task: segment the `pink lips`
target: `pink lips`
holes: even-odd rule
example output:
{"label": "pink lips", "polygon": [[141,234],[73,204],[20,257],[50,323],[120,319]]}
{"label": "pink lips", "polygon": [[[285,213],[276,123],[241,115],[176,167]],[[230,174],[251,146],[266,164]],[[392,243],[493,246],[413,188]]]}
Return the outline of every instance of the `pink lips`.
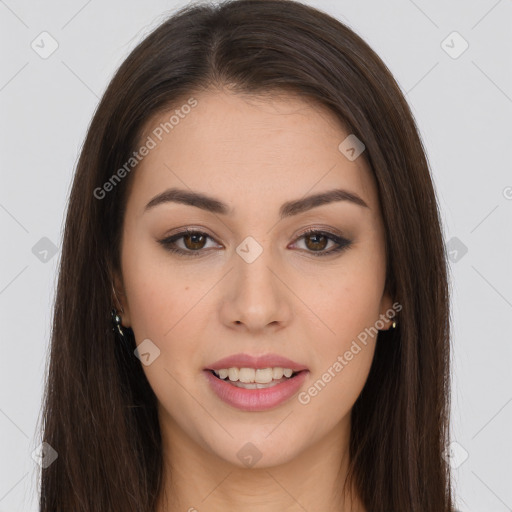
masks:
{"label": "pink lips", "polygon": [[226,369],[231,367],[260,369],[278,367],[289,368],[296,372],[309,369],[306,366],[276,354],[268,354],[260,356],[252,356],[248,354],[239,353],[219,360],[205,368],[207,370],[213,370]]}
{"label": "pink lips", "polygon": [[247,389],[236,387],[228,381],[223,380],[215,376],[211,370],[204,370],[203,373],[206,377],[211,388],[220,399],[231,406],[241,410],[253,412],[262,411],[276,407],[289,399],[297,393],[303,384],[310,371],[305,370],[290,378],[280,383],[268,388],[258,389]]}
{"label": "pink lips", "polygon": [[[308,368],[304,365],[284,357],[274,354],[269,354],[258,356],[240,353],[221,359],[206,367],[203,371],[212,390],[221,400],[230,405],[241,410],[255,412],[273,408],[285,402],[298,392],[304,383],[309,373]],[[247,389],[235,386],[228,380],[219,379],[211,370],[227,369],[232,367],[261,369],[279,367],[292,369],[296,375],[270,387],[258,389]]]}

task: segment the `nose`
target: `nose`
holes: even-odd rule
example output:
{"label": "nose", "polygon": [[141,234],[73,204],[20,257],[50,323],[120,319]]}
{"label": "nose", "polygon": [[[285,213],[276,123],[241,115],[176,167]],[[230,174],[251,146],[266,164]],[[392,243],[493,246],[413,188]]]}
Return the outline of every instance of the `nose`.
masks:
{"label": "nose", "polygon": [[276,260],[272,258],[271,250],[266,248],[252,262],[250,258],[241,257],[237,252],[233,254],[234,269],[229,273],[225,291],[222,298],[221,315],[222,322],[229,327],[256,333],[271,330],[279,330],[290,323],[292,315],[292,308],[291,301],[293,296],[286,284],[286,279]]}

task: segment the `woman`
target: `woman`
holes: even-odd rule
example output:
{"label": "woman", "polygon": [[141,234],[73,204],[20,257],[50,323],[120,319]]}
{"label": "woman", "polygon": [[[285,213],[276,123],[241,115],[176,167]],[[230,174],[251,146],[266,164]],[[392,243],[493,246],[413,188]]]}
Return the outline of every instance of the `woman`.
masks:
{"label": "woman", "polygon": [[175,13],[135,48],[114,76],[92,120],[76,171],[67,214],[54,316],[42,437],[59,455],[41,474],[41,511],[101,511],[258,510],[441,512],[453,510],[449,468],[442,455],[449,441],[449,304],[446,261],[436,198],[425,154],[410,109],[386,66],[361,38],[340,22],[311,7],[287,0],[236,0],[215,6],[195,4]]}

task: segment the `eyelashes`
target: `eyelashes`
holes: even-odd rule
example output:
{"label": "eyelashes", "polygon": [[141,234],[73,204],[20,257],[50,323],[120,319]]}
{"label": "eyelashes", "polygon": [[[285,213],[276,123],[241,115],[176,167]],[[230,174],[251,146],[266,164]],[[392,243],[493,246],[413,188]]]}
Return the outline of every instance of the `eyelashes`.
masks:
{"label": "eyelashes", "polygon": [[[199,230],[187,229],[168,237],[158,241],[164,248],[168,252],[187,257],[195,257],[204,255],[207,251],[204,248],[203,242],[207,239],[214,240],[208,234]],[[303,239],[306,241],[314,240],[313,245],[316,249],[310,250],[307,248],[301,250],[316,257],[321,257],[339,253],[349,248],[353,242],[335,234],[327,231],[315,229],[309,229],[299,235],[295,240],[294,244],[298,241]],[[336,245],[335,247],[325,251],[323,245],[328,245],[330,241]],[[182,238],[185,244],[185,248],[178,247],[176,243]],[[201,246],[194,248],[187,248],[187,244],[193,246]],[[319,245],[321,250],[317,250]],[[323,244],[324,240],[327,243]]]}

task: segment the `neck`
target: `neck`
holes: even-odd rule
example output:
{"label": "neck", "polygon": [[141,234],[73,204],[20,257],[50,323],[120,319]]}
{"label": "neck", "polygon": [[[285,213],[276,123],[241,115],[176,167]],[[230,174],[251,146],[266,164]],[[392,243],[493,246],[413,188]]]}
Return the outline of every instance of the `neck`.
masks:
{"label": "neck", "polygon": [[[327,512],[366,512],[355,492],[352,498],[342,492],[348,469],[349,458],[348,451],[350,420],[349,415],[326,435],[293,458],[286,460],[285,456],[279,464],[262,464],[264,457],[253,467],[242,467],[219,456],[211,450],[207,450],[193,439],[168,417],[162,423],[162,433],[164,464],[163,483],[156,512],[199,512],[206,509],[210,512],[224,512],[228,510],[250,510],[254,512],[269,512],[277,510],[285,512],[303,512],[307,510],[321,510]],[[237,446],[246,444],[240,440]]]}

